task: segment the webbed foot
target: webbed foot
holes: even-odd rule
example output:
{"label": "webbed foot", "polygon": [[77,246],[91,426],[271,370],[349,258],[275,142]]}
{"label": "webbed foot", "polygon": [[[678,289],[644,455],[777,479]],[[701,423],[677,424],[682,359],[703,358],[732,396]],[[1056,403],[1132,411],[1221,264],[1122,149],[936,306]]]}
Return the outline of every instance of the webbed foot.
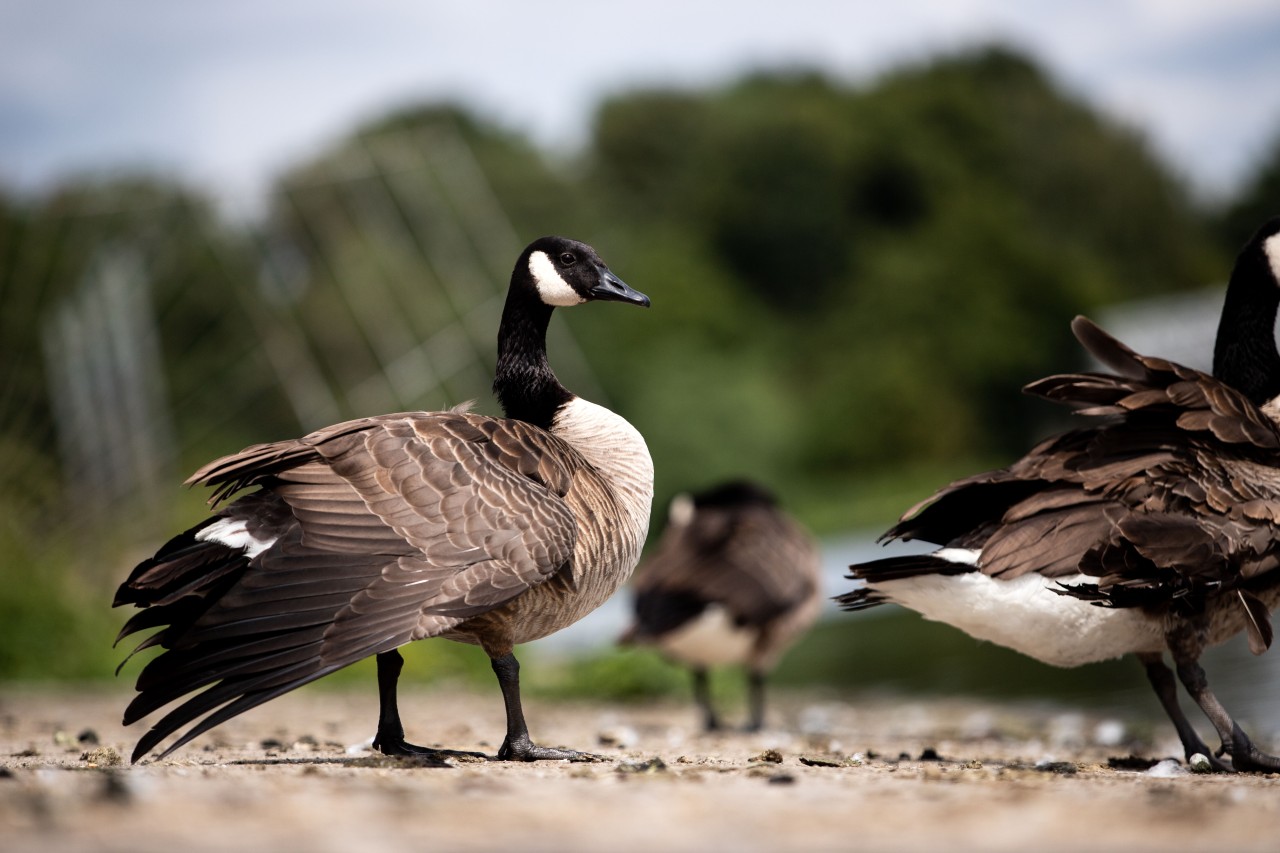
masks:
{"label": "webbed foot", "polygon": [[1233,725],[1233,739],[1230,745],[1224,743],[1217,755],[1231,754],[1231,768],[1238,772],[1252,772],[1273,773],[1280,772],[1280,758],[1260,751],[1238,725]]}
{"label": "webbed foot", "polygon": [[496,760],[505,761],[565,760],[573,762],[596,762],[608,760],[602,756],[594,754],[561,748],[554,748],[537,746],[526,738],[514,740],[507,739],[497,753]]}

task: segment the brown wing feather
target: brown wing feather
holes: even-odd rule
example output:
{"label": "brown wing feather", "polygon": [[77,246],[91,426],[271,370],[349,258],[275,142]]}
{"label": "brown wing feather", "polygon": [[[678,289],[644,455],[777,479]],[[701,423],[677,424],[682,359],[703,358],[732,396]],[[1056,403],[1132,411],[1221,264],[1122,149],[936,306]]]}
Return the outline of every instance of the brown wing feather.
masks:
{"label": "brown wing feather", "polygon": [[636,593],[654,592],[684,596],[701,602],[722,604],[736,620],[759,625],[808,601],[818,590],[819,554],[809,535],[786,515],[771,507],[756,505],[730,509],[700,508],[688,525],[669,525],[656,551],[637,571]]}
{"label": "brown wing feather", "polygon": [[[210,688],[175,708],[140,741],[135,757],[148,751],[167,735],[208,713],[169,750],[233,715],[355,661],[452,628],[464,620],[499,606],[570,565],[578,528],[565,497],[585,460],[556,437],[523,423],[458,412],[393,415],[342,423],[294,441],[255,446],[201,468],[191,481],[215,486],[218,500],[247,485],[264,487],[219,511],[226,518],[261,518],[264,504],[272,507],[277,542],[253,560],[216,542],[197,541],[197,528],[165,547],[183,564],[165,570],[166,550],[140,567],[122,587],[117,601],[162,607],[153,619],[131,620],[125,632],[167,624],[151,641],[169,650],[149,663],[138,679],[140,694],[125,715],[130,722],[203,686]],[[220,566],[215,584],[196,577],[208,565]]]}
{"label": "brown wing feather", "polygon": [[1209,375],[1165,360],[1139,355],[1082,317],[1072,326],[1083,346],[1116,374],[1075,374],[1050,377],[1027,386],[1027,392],[1076,406],[1080,415],[1105,418],[1101,424],[1047,439],[1010,467],[956,481],[910,510],[885,538],[922,539],[942,545],[982,549],[980,571],[1006,578],[1033,571],[1054,578],[1083,572],[1099,579],[1072,592],[1119,606],[1152,604],[1253,582],[1280,562],[1273,527],[1280,515],[1280,472],[1274,456],[1280,445],[1280,427],[1248,398]]}

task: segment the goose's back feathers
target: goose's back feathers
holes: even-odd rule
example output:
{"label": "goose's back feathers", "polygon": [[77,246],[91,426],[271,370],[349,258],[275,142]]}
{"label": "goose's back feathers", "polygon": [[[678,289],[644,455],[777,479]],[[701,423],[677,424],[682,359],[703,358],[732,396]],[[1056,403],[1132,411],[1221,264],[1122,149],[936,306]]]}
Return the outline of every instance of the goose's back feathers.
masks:
{"label": "goose's back feathers", "polygon": [[[117,603],[149,604],[122,629],[121,638],[145,627],[168,626],[139,647],[160,644],[170,651],[149,663],[137,682],[140,693],[126,713],[126,724],[191,691],[216,682],[212,688],[180,705],[138,744],[137,756],[146,753],[167,733],[226,702],[233,712],[214,715],[184,735],[170,750],[232,715],[351,663],[417,639],[441,635],[505,647],[530,638],[519,619],[490,617],[527,591],[560,574],[559,595],[576,592],[582,567],[608,575],[612,566],[574,560],[587,512],[577,512],[584,501],[601,511],[602,476],[577,450],[552,434],[522,422],[455,411],[388,415],[335,425],[297,440],[255,446],[205,466],[191,481],[217,487],[219,498],[245,486],[262,488],[223,507],[215,518],[177,538],[139,567],[123,585]],[[480,616],[493,638],[465,630],[467,621]],[[626,576],[629,564],[601,583],[612,591]],[[558,614],[553,629],[578,614]],[[531,633],[549,633],[545,619]]]}
{"label": "goose's back feathers", "polygon": [[[849,610],[892,602],[1051,664],[1069,667],[1135,653],[1177,733],[1189,764],[1198,757],[1215,770],[1278,770],[1280,759],[1259,750],[1213,694],[1199,661],[1204,649],[1245,631],[1253,653],[1265,652],[1274,638],[1269,613],[1280,601],[1280,405],[1280,356],[1273,331],[1280,306],[1280,217],[1265,224],[1241,251],[1231,276],[1218,326],[1212,376],[1162,359],[1137,354],[1082,317],[1072,324],[1078,340],[1111,373],[1078,373],[1049,377],[1025,388],[1031,394],[1074,406],[1092,425],[1045,440],[1007,468],[956,481],[907,513],[886,537],[921,539],[943,546],[931,554],[883,559],[851,566],[851,576],[865,584],[837,598]],[[1222,742],[1216,751],[1204,742],[1177,702],[1177,680],[1209,719]]]}
{"label": "goose's back feathers", "polygon": [[572,554],[577,531],[570,496],[576,479],[593,477],[594,471],[574,448],[547,432],[521,422],[455,411],[432,413],[408,413],[361,419],[330,427],[297,440],[261,445],[212,463],[192,478],[193,482],[227,488],[266,485],[288,505],[308,545],[344,553],[383,554],[421,558],[441,567],[470,567],[486,561],[504,567],[528,587],[561,568]]}
{"label": "goose's back feathers", "polygon": [[[634,589],[634,623],[624,636],[624,641],[654,643],[676,657],[696,658],[702,653],[693,647],[722,633],[739,635],[733,646],[760,666],[768,666],[816,617],[820,604],[820,561],[817,547],[807,532],[770,500],[703,502],[682,497],[673,508],[672,517],[654,553],[641,563]],[[692,631],[692,638],[680,637]]]}
{"label": "goose's back feathers", "polygon": [[1071,326],[1079,341],[1095,358],[1115,371],[1117,375],[1090,373],[1052,376],[1026,386],[1027,393],[1078,407],[1080,415],[1121,415],[1144,423],[1150,421],[1194,435],[1207,432],[1222,444],[1247,444],[1267,453],[1280,448],[1280,427],[1267,408],[1254,403],[1244,393],[1209,374],[1164,359],[1137,354],[1084,317],[1077,317]]}
{"label": "goose's back feathers", "polygon": [[815,574],[807,569],[816,563],[816,552],[808,538],[791,520],[769,507],[755,506],[732,510],[700,509],[688,525],[673,524],[650,559],[645,560],[636,589],[638,596],[651,592],[682,593],[705,602],[720,602],[738,622],[763,623],[811,597],[817,585]]}

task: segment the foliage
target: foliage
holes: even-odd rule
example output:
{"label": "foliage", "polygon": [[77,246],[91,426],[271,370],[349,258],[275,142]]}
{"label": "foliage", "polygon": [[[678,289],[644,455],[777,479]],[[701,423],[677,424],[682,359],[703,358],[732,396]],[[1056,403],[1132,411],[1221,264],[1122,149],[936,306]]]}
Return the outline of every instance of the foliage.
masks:
{"label": "foliage", "polygon": [[531,694],[561,698],[578,698],[608,701],[631,701],[678,695],[688,692],[688,676],[677,668],[665,662],[653,651],[642,649],[614,649],[596,651],[557,660],[539,658],[535,650],[530,651],[537,665],[529,667],[530,676],[527,682]]}
{"label": "foliage", "polygon": [[[651,291],[664,328],[617,316],[572,319],[593,352],[605,341],[623,341],[607,383],[671,472],[721,475],[720,457],[736,458],[789,493],[834,492],[837,484],[909,464],[942,464],[965,456],[1011,457],[1031,438],[1035,423],[1017,387],[1080,359],[1067,327],[1071,316],[1117,300],[1194,286],[1220,274],[1227,257],[1217,253],[1183,190],[1130,130],[1119,128],[1062,92],[1028,58],[992,47],[896,71],[864,90],[842,87],[814,73],[759,75],[708,93],[644,92],[619,96],[600,109],[591,152],[590,186],[626,224],[608,245],[628,260],[623,272]],[[660,493],[678,486],[660,476]]]}
{"label": "foliage", "polygon": [[1246,182],[1239,195],[1226,204],[1217,219],[1216,228],[1224,250],[1235,252],[1248,240],[1263,222],[1280,214],[1280,129],[1259,158],[1252,175]]}

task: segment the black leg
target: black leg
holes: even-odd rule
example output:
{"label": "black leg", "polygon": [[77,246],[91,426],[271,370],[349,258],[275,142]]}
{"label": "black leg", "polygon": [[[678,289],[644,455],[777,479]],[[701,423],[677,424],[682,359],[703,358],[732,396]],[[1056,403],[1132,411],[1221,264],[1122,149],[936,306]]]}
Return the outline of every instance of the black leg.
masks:
{"label": "black leg", "polygon": [[1183,746],[1185,757],[1189,763],[1192,756],[1198,754],[1205,756],[1217,771],[1230,771],[1230,767],[1216,757],[1213,752],[1201,739],[1182,711],[1177,698],[1177,685],[1172,671],[1164,664],[1162,655],[1158,653],[1144,653],[1137,656],[1146,669],[1147,676],[1163,708],[1173,723]]}
{"label": "black leg", "polygon": [[703,714],[704,722],[704,730],[709,732],[716,731],[721,728],[719,720],[711,701],[708,674],[706,669],[701,667],[692,669],[694,699]]}
{"label": "black leg", "polygon": [[420,749],[405,742],[403,728],[398,711],[397,698],[397,685],[399,676],[403,666],[403,658],[397,650],[376,655],[379,701],[379,715],[377,731],[373,743],[374,748],[387,755],[412,754]]}
{"label": "black leg", "polygon": [[388,756],[407,756],[439,759],[438,766],[450,766],[443,757],[463,755],[477,757],[485,757],[478,753],[426,748],[409,743],[405,740],[397,702],[397,684],[403,665],[403,658],[396,649],[376,656],[379,697],[379,712],[378,729],[372,744],[375,749]]}
{"label": "black leg", "polygon": [[1222,741],[1222,746],[1217,754],[1230,754],[1232,758],[1232,769],[1239,771],[1255,771],[1274,772],[1280,769],[1280,758],[1261,752],[1233,720],[1210,689],[1203,669],[1193,657],[1180,659],[1175,653],[1175,662],[1179,678],[1189,693],[1215,727]]}
{"label": "black leg", "polygon": [[763,728],[765,711],[765,677],[764,673],[751,668],[748,672],[749,706],[749,720],[745,729],[750,732],[758,732]]}
{"label": "black leg", "polygon": [[519,664],[513,653],[508,653],[500,657],[491,659],[492,666],[503,694],[507,720],[507,734],[497,756],[498,760],[530,761],[547,760],[592,761],[603,760],[598,756],[571,750],[535,746],[530,739],[521,704],[519,681]]}

